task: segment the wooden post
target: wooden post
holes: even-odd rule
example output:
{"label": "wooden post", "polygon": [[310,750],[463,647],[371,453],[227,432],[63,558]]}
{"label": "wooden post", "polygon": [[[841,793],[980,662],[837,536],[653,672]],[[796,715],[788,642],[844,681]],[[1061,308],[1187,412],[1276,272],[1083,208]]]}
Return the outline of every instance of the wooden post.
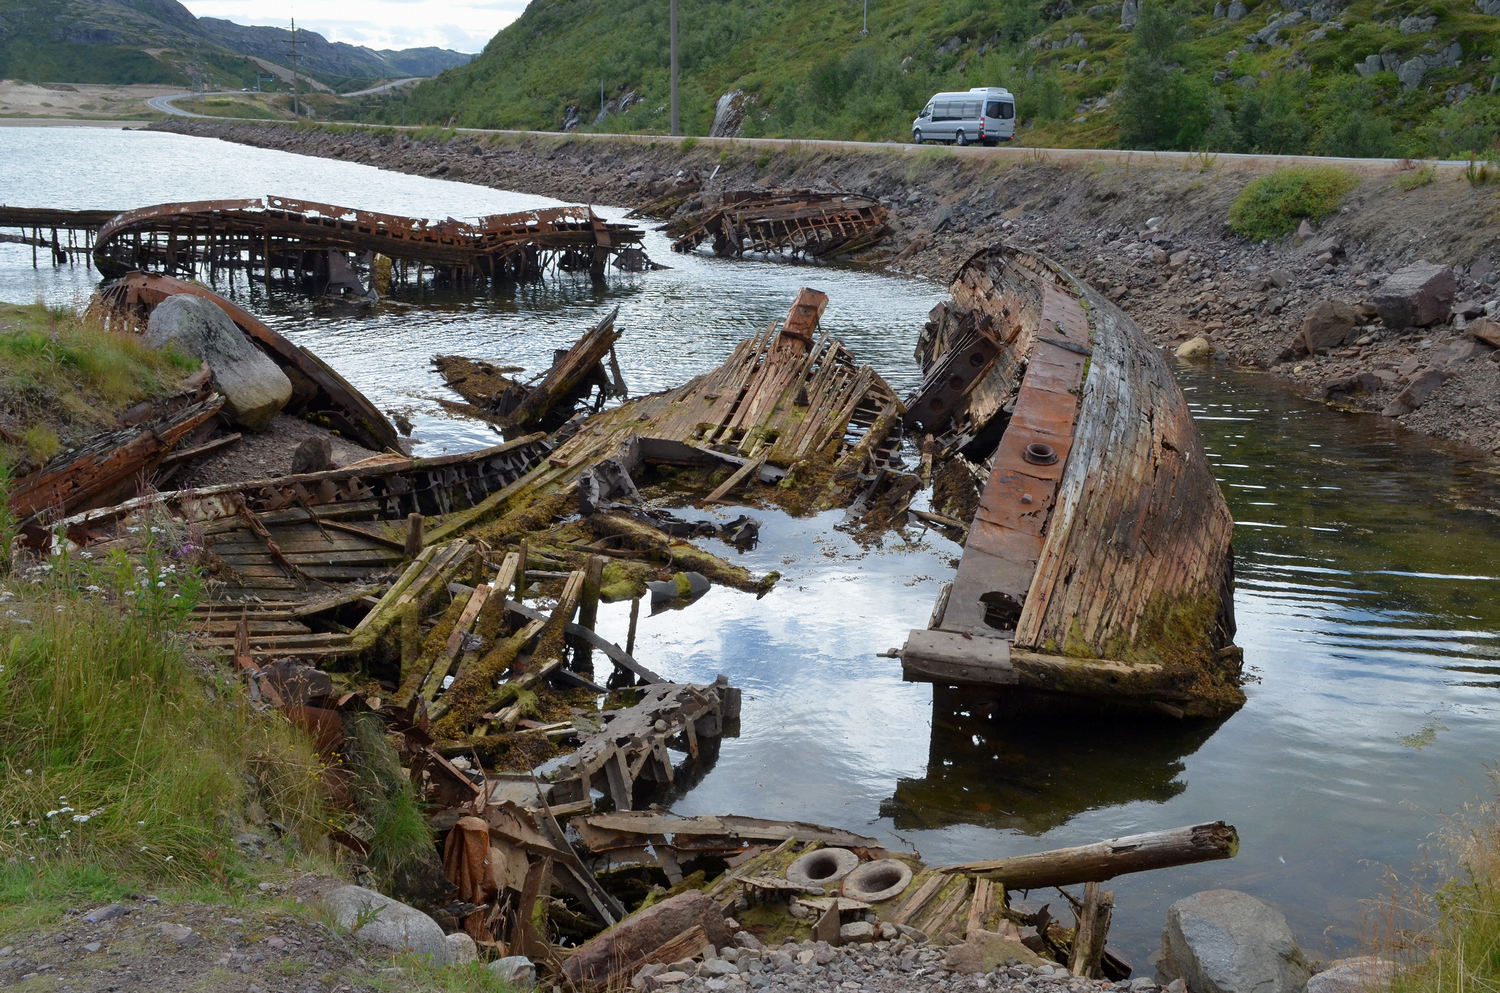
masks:
{"label": "wooden post", "polygon": [[425,517],[419,513],[410,513],[407,518],[407,529],[404,550],[406,556],[413,557],[420,553],[424,544],[424,531]]}
{"label": "wooden post", "polygon": [[527,566],[527,545],[524,541],[519,544],[517,549],[518,561],[515,573],[515,579],[514,598],[517,603],[523,603],[527,584],[526,576]]}
{"label": "wooden post", "polygon": [[1087,882],[1085,886],[1085,896],[1073,942],[1069,959],[1069,970],[1073,976],[1088,979],[1098,978],[1100,974],[1100,962],[1104,951],[1106,936],[1111,917],[1114,896],[1113,891],[1101,891],[1099,882]]}
{"label": "wooden post", "polygon": [[627,638],[627,644],[625,649],[626,655],[633,655],[636,638],[641,599],[639,596],[632,599]]}
{"label": "wooden post", "polygon": [[[596,555],[589,558],[585,571],[585,575],[579,611],[579,624],[592,632],[596,626],[604,558]],[[592,673],[593,669],[591,645],[585,638],[574,641],[576,668],[581,671]]]}

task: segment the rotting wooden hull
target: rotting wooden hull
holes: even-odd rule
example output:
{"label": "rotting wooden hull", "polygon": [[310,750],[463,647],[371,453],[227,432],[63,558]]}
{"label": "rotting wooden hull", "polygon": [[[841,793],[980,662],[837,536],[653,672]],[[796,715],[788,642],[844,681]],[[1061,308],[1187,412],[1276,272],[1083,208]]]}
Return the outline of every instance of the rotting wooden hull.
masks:
{"label": "rotting wooden hull", "polygon": [[860,194],[805,191],[738,191],[725,194],[716,207],[668,226],[677,236],[672,245],[674,252],[690,252],[711,237],[714,253],[722,257],[739,257],[746,252],[811,256],[821,258],[853,253],[877,243],[887,232],[887,209],[872,198]]}
{"label": "rotting wooden hull", "polygon": [[403,451],[397,431],[388,418],[343,377],[314,354],[286,339],[247,311],[204,286],[173,277],[132,271],[101,290],[98,297],[108,307],[146,317],[164,300],[176,294],[190,294],[213,302],[264,352],[291,376],[294,384],[304,384],[311,395],[296,403],[297,410],[318,412],[330,418],[334,427],[352,440],[377,451]]}
{"label": "rotting wooden hull", "polygon": [[[540,434],[535,434],[486,449],[431,459],[391,458],[329,471],[154,494],[68,518],[59,525],[74,543],[102,552],[117,543],[128,549],[140,540],[131,528],[143,521],[168,529],[184,544],[201,547],[208,581],[198,616],[200,641],[228,648],[240,618],[248,622],[249,648],[295,654],[337,654],[358,647],[359,640],[333,624],[313,628],[317,615],[363,602],[386,586],[380,580],[409,561],[419,544],[408,532],[412,515],[422,515],[428,552],[460,527],[465,510],[520,478],[551,449]],[[429,572],[437,577],[445,564],[438,561]]]}
{"label": "rotting wooden hull", "polygon": [[1233,645],[1231,519],[1183,397],[1160,353],[1116,306],[1060,268],[1010,246],[997,246],[972,256],[952,283],[953,301],[936,309],[920,352],[937,373],[911,405],[916,427],[963,442],[997,422],[1004,426],[958,570],[926,630],[913,631],[902,653],[904,678],[958,687],[1027,689],[1095,697],[1105,706],[1153,707],[1178,715],[1222,715],[1242,704],[1239,652]]}

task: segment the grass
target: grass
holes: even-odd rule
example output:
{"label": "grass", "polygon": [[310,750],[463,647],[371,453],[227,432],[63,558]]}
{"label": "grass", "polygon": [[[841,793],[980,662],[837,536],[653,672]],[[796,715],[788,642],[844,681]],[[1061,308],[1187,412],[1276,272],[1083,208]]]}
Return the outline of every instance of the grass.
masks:
{"label": "grass", "polygon": [[151,348],[135,335],[110,331],[101,322],[66,309],[0,304],[0,405],[20,423],[3,425],[15,440],[0,435],[0,463],[26,472],[51,458],[58,450],[112,424],[111,414],[148,397],[166,394],[186,375],[198,367],[198,362],[174,350],[162,351]]}
{"label": "grass", "polygon": [[1393,181],[1393,186],[1404,193],[1432,184],[1435,179],[1435,166],[1431,163],[1426,163],[1399,174]]}
{"label": "grass", "polygon": [[1456,993],[1492,990],[1500,983],[1500,772],[1490,771],[1491,799],[1468,806],[1451,818],[1439,836],[1447,857],[1441,867],[1446,880],[1431,894],[1415,893],[1409,904],[1404,899],[1394,901],[1388,917],[1411,916],[1422,926],[1413,936],[1392,929],[1383,941],[1397,960],[1404,962],[1392,985],[1392,993]]}
{"label": "grass", "polygon": [[1357,179],[1347,171],[1327,166],[1300,166],[1278,170],[1250,182],[1230,206],[1228,216],[1229,227],[1241,236],[1257,241],[1277,238],[1295,229],[1302,219],[1315,220],[1335,211],[1345,195],[1357,185]]}
{"label": "grass", "polygon": [[[321,765],[300,733],[279,715],[252,712],[228,672],[190,654],[175,634],[196,599],[198,579],[188,560],[197,548],[190,538],[161,532],[148,536],[140,559],[87,559],[83,553],[56,555],[21,575],[7,576],[0,655],[0,811],[0,895],[26,890],[36,897],[39,872],[64,894],[134,885],[227,886],[246,872],[232,838],[253,802],[283,829],[283,839],[295,849],[312,848],[322,836]],[[108,866],[107,885],[96,875]]]}

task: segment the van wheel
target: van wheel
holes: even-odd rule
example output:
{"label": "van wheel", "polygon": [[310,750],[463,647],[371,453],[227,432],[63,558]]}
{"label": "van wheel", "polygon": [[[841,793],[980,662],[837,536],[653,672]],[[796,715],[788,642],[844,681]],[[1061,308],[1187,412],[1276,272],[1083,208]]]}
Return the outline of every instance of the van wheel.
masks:
{"label": "van wheel", "polygon": [[959,146],[965,146],[969,144],[968,138],[962,130],[961,130],[956,133],[955,143]]}
{"label": "van wheel", "polygon": [[920,129],[914,129],[912,133],[912,139],[914,144],[923,144],[923,137]]}

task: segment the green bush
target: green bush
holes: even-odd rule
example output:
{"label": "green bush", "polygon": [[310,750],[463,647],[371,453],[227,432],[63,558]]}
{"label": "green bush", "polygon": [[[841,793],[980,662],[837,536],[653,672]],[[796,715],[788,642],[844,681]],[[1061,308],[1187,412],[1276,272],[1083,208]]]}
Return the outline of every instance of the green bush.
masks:
{"label": "green bush", "polygon": [[1348,172],[1329,166],[1308,166],[1277,170],[1248,184],[1229,208],[1228,222],[1231,229],[1242,236],[1254,240],[1277,238],[1293,230],[1302,219],[1313,220],[1324,216],[1336,209],[1344,196],[1358,184],[1356,178]]}

